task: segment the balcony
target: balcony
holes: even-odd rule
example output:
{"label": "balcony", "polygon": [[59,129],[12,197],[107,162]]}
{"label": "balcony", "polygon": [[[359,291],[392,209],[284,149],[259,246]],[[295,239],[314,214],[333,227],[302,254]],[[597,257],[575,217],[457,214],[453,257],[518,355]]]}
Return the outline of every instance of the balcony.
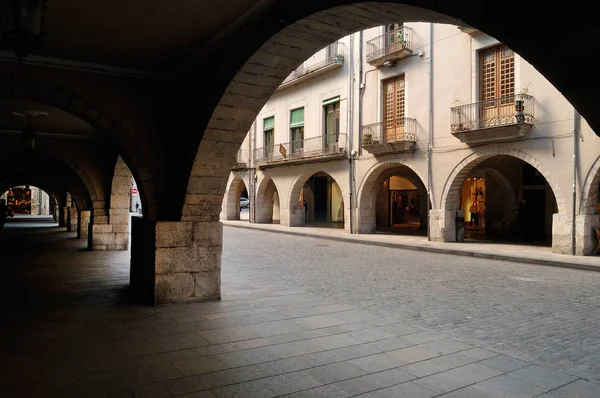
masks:
{"label": "balcony", "polygon": [[248,168],[250,164],[250,160],[248,156],[249,152],[247,148],[241,148],[238,152],[236,157],[236,161],[233,166],[232,170],[244,170]]}
{"label": "balcony", "polygon": [[366,58],[368,63],[379,68],[388,62],[392,63],[408,57],[413,53],[414,44],[413,39],[414,32],[410,27],[403,26],[397,30],[390,31],[371,40],[367,41],[366,46]]}
{"label": "balcony", "polygon": [[300,82],[314,77],[326,72],[340,67],[344,64],[345,54],[345,49],[342,43],[337,42],[330,45],[318,52],[312,57],[302,64],[287,77],[277,89],[280,90],[294,85]]}
{"label": "balcony", "polygon": [[362,140],[361,144],[364,149],[375,155],[405,152],[413,149],[416,143],[416,120],[411,118],[401,118],[390,120],[383,122],[366,125],[362,127]]}
{"label": "balcony", "polygon": [[531,128],[534,121],[534,97],[523,94],[515,95],[481,101],[475,103],[451,107],[451,133],[465,144],[480,144],[484,143],[510,141],[524,137]]}
{"label": "balcony", "polygon": [[297,141],[282,143],[269,147],[257,148],[255,151],[255,163],[261,168],[265,168],[282,164],[298,164],[316,161],[325,161],[342,158],[346,157],[346,134],[331,134]]}

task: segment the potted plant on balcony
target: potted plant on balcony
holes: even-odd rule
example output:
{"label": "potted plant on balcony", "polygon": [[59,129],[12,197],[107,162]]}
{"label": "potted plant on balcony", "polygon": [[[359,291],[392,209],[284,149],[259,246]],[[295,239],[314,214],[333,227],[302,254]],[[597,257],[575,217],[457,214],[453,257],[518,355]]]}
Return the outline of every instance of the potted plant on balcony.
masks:
{"label": "potted plant on balcony", "polygon": [[515,114],[516,124],[520,124],[524,123],[525,119],[524,110],[524,97],[528,92],[528,88],[531,83],[526,83],[520,88],[519,94],[515,95]]}

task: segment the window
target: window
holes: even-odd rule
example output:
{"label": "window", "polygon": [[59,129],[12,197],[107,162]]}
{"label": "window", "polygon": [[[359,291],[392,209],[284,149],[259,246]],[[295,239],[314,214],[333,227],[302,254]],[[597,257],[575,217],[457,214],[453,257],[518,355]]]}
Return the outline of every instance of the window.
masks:
{"label": "window", "polygon": [[304,146],[304,107],[292,110],[290,114],[290,127],[292,146],[292,154],[301,154]]}
{"label": "window", "polygon": [[383,138],[385,142],[395,142],[403,139],[405,116],[405,83],[404,74],[391,79],[385,80],[383,84],[384,97],[383,120]]}
{"label": "window", "polygon": [[328,148],[333,145],[337,145],[339,139],[340,127],[340,100],[339,96],[334,98],[323,102],[325,126],[325,142]]}
{"label": "window", "polygon": [[397,23],[393,24],[389,24],[385,26],[386,40],[386,45],[389,46],[393,45],[397,43],[403,44],[405,41],[404,34],[403,23]]}
{"label": "window", "polygon": [[264,156],[266,157],[270,156],[273,152],[274,144],[274,115],[273,117],[265,118],[263,121],[264,146]]}
{"label": "window", "polygon": [[515,90],[514,83],[515,79],[514,62],[514,52],[505,45],[500,45],[480,51],[480,85],[479,89],[481,105],[481,118],[485,121],[493,120],[499,117],[512,115],[514,111],[514,100]]}

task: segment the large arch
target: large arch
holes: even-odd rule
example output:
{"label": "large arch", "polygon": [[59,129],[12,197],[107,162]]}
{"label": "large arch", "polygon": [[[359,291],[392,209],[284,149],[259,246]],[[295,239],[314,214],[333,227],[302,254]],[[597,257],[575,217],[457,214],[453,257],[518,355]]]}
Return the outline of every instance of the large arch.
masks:
{"label": "large arch", "polygon": [[497,155],[505,155],[517,158],[531,165],[541,173],[551,187],[556,199],[559,214],[566,214],[567,210],[563,194],[554,177],[550,171],[540,162],[531,156],[524,152],[516,149],[502,148],[485,148],[487,149],[478,150],[463,159],[452,171],[446,180],[442,192],[440,208],[446,211],[453,211],[458,209],[459,201],[459,190],[464,180],[467,176],[474,168],[485,160]]}
{"label": "large arch", "polygon": [[288,194],[286,200],[282,200],[280,195],[280,204],[285,204],[287,209],[281,206],[282,215],[281,224],[289,226],[305,226],[305,214],[306,210],[299,202],[300,195],[307,181],[316,174],[323,174],[327,176],[337,183],[341,192],[343,204],[344,224],[344,229],[349,230],[349,194],[347,184],[340,184],[338,181],[342,180],[342,175],[330,168],[317,165],[304,169],[302,174],[295,178],[291,186]]}
{"label": "large arch", "polygon": [[598,192],[600,188],[600,155],[590,169],[587,175],[583,186],[579,209],[579,215],[592,215],[596,214],[596,203]]}
{"label": "large arch", "polygon": [[139,189],[151,204],[147,213],[150,218],[156,219],[158,212],[156,194],[158,193],[155,179],[151,174],[152,169],[140,150],[136,141],[125,127],[124,120],[119,119],[106,110],[90,101],[78,93],[66,89],[60,86],[54,86],[23,78],[18,76],[12,75],[8,76],[0,76],[0,96],[11,98],[21,98],[52,106],[64,111],[84,121],[96,130],[110,139],[112,143],[118,147],[118,151],[139,183]]}
{"label": "large arch", "polygon": [[387,176],[387,174],[395,169],[405,167],[407,172],[401,174],[402,177],[407,179],[417,187],[426,193],[426,181],[420,171],[411,163],[399,158],[391,158],[379,162],[370,167],[368,171],[366,172],[358,189],[358,218],[357,229],[358,233],[374,233],[376,229],[376,203],[378,188],[381,183]]}
{"label": "large arch", "polygon": [[255,200],[255,223],[273,223],[274,220],[280,220],[280,214],[277,218],[274,213],[278,210],[280,213],[280,206],[275,207],[274,199],[276,194],[280,200],[279,190],[274,180],[270,177],[265,175],[258,183],[258,187],[256,191]]}
{"label": "large arch", "polygon": [[232,176],[223,201],[223,213],[225,220],[240,220],[240,196],[245,188],[248,189],[249,183],[242,173],[236,172],[232,172]]}

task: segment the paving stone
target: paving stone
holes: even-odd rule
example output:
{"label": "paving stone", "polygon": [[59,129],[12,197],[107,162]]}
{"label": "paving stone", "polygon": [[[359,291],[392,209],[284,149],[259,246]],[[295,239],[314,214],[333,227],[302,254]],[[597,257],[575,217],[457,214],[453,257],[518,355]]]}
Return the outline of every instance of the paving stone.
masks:
{"label": "paving stone", "polygon": [[388,369],[397,367],[403,365],[404,361],[387,355],[383,353],[379,354],[376,354],[347,361],[351,364],[370,373],[377,372]]}
{"label": "paving stone", "polygon": [[338,382],[333,385],[353,395],[360,394],[380,389],[405,382],[414,379],[415,377],[401,370],[395,369],[391,369],[380,372],[374,373]]}
{"label": "paving stone", "polygon": [[324,384],[317,380],[307,371],[299,371],[271,377],[260,380],[261,384],[265,386],[270,390],[280,395],[288,394],[320,386]]}
{"label": "paving stone", "polygon": [[330,398],[345,398],[350,397],[350,394],[332,385],[325,385],[325,386],[314,388],[283,396],[287,398],[321,398],[325,397]]}
{"label": "paving stone", "polygon": [[545,369],[535,365],[524,367],[514,371],[507,373],[507,376],[528,382],[547,389],[549,390],[554,389],[572,382],[576,380],[574,377],[558,372],[547,369]]}
{"label": "paving stone", "polygon": [[220,398],[270,398],[278,396],[279,394],[269,389],[263,381],[252,381],[219,388],[211,390],[213,394]]}
{"label": "paving stone", "polygon": [[438,396],[438,394],[419,385],[414,382],[408,382],[386,388],[376,391],[377,397],[394,398],[404,397],[417,398],[430,398]]}
{"label": "paving stone", "polygon": [[334,383],[336,381],[348,379],[363,375],[367,372],[351,364],[344,362],[339,362],[337,363],[315,367],[308,370],[308,373],[315,379],[324,384]]}
{"label": "paving stone", "polygon": [[583,380],[578,380],[574,382],[549,392],[548,395],[552,397],[559,398],[596,398],[600,396],[600,385]]}
{"label": "paving stone", "polygon": [[188,376],[197,374],[206,373],[212,372],[228,368],[229,366],[218,358],[208,356],[210,357],[202,357],[177,361],[173,362],[173,364],[184,376]]}
{"label": "paving stone", "polygon": [[249,381],[269,376],[271,376],[257,365],[250,365],[246,366],[232,369],[224,370],[212,373],[213,376],[220,382],[227,384],[231,384]]}
{"label": "paving stone", "polygon": [[522,361],[509,357],[503,355],[499,355],[494,357],[480,361],[479,364],[490,368],[499,370],[505,372],[509,372],[529,365],[529,363]]}
{"label": "paving stone", "polygon": [[422,361],[400,367],[401,370],[418,377],[423,377],[455,368],[471,363],[475,362],[478,360],[471,357],[465,356],[460,353],[455,353],[446,355],[427,360]]}
{"label": "paving stone", "polygon": [[230,367],[238,367],[266,362],[282,358],[275,354],[267,347],[260,347],[262,348],[257,348],[216,355],[218,359]]}
{"label": "paving stone", "polygon": [[456,368],[429,376],[415,380],[416,383],[430,390],[440,393],[446,393],[458,389],[463,388],[481,381],[497,376],[502,372],[476,364],[470,364]]}

